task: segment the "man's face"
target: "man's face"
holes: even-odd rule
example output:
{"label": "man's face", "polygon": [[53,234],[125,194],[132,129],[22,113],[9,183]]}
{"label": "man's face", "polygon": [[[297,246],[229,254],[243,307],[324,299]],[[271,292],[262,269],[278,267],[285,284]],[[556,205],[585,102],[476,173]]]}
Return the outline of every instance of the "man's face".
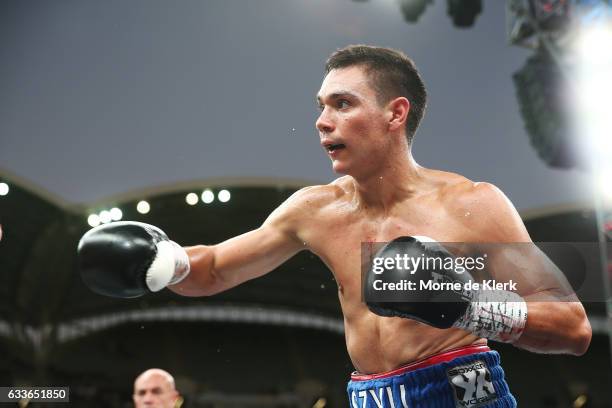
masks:
{"label": "man's face", "polygon": [[176,391],[164,376],[157,374],[152,374],[137,379],[134,385],[134,392],[133,397],[135,408],[173,408],[178,395]]}
{"label": "man's face", "polygon": [[325,78],[317,97],[318,102],[321,112],[316,124],[320,137],[321,142],[332,162],[332,166],[335,172],[354,175],[367,174],[383,159],[391,141],[387,136],[388,124],[387,111],[377,103],[377,95],[363,67],[357,66],[331,70]]}

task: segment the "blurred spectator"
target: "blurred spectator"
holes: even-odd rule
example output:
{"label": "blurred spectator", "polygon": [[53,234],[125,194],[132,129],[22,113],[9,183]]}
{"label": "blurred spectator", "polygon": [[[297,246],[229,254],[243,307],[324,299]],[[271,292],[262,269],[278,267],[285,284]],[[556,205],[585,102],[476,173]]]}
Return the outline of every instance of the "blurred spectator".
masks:
{"label": "blurred spectator", "polygon": [[153,368],[145,371],[136,378],[134,385],[133,399],[135,408],[180,408],[183,402],[183,399],[176,389],[174,378],[167,372],[161,369]]}

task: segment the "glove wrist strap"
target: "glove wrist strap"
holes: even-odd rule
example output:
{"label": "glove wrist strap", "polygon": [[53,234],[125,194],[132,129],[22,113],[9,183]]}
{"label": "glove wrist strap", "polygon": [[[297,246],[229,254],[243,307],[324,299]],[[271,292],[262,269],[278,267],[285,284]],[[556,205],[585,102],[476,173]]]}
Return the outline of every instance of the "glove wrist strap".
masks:
{"label": "glove wrist strap", "polygon": [[487,291],[481,290],[476,292],[465,313],[455,322],[454,326],[468,331],[478,336],[501,342],[511,343],[517,341],[523,333],[527,320],[527,304],[521,296],[513,292],[507,291]]}
{"label": "glove wrist strap", "polygon": [[180,282],[186,278],[190,271],[190,264],[189,257],[184,248],[175,242],[174,241],[170,241],[173,247],[174,253],[174,260],[175,262],[174,273],[168,285],[172,285],[176,284]]}
{"label": "glove wrist strap", "polygon": [[146,274],[146,283],[148,288],[153,292],[159,291],[169,285],[177,283],[184,279],[189,272],[189,259],[185,250],[173,241],[164,240],[157,243],[157,253],[153,261]]}

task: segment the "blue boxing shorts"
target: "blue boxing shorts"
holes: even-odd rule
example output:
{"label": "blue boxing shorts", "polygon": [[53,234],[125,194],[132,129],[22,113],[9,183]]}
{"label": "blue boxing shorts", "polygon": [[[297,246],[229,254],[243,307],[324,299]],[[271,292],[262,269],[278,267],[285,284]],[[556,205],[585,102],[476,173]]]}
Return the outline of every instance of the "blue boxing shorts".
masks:
{"label": "blue boxing shorts", "polygon": [[473,408],[482,407],[509,408],[517,406],[516,400],[511,394],[504,378],[504,372],[500,364],[499,354],[483,345],[472,345],[465,347],[449,350],[385,373],[366,375],[353,373],[347,388],[351,408],[412,408],[421,407],[452,408]]}

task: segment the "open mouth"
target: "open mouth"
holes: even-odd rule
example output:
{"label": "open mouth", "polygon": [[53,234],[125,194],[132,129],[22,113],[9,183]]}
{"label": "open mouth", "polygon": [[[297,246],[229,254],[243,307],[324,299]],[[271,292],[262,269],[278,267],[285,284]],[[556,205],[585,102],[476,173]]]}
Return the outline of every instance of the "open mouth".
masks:
{"label": "open mouth", "polygon": [[341,143],[339,144],[330,144],[325,146],[328,152],[334,152],[341,149],[345,148],[345,145]]}

